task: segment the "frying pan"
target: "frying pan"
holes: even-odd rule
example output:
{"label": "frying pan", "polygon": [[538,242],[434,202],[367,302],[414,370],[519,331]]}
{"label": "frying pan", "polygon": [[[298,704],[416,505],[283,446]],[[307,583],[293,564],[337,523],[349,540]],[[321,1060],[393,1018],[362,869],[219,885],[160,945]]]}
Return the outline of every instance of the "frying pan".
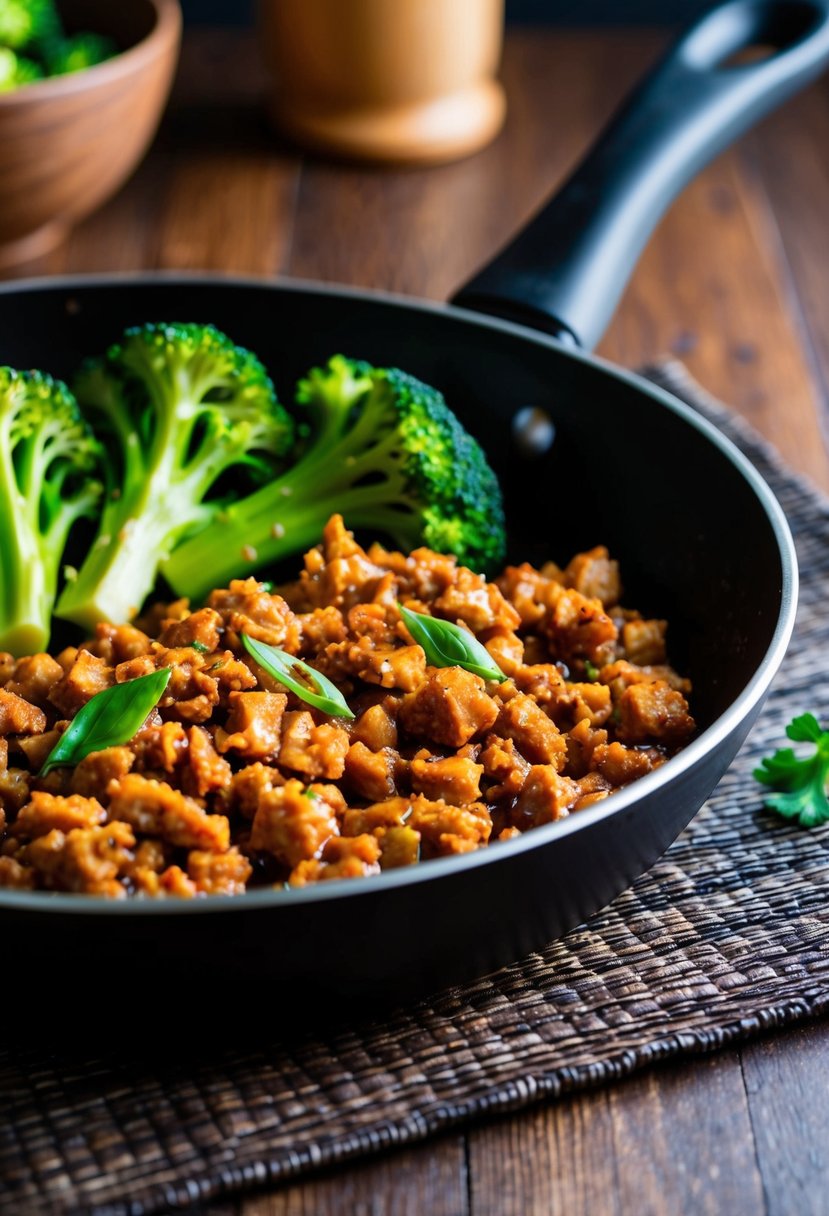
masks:
{"label": "frying pan", "polygon": [[[684,36],[633,96],[555,200],[447,306],[311,284],[165,275],[32,281],[0,289],[0,360],[70,376],[82,356],[103,349],[126,324],[159,319],[210,320],[264,358],[285,397],[299,374],[336,351],[407,370],[441,388],[465,425],[481,439],[504,484],[512,560],[566,560],[579,549],[605,542],[622,564],[626,603],[670,621],[671,659],[694,680],[693,710],[702,730],[686,750],[634,785],[571,817],[468,856],[436,860],[364,880],[324,883],[298,890],[259,890],[238,899],[115,903],[89,898],[0,890],[4,959],[22,977],[80,1001],[82,994],[192,993],[202,1002],[230,989],[236,1001],[282,988],[266,1009],[274,1019],[291,1009],[404,999],[486,972],[541,946],[592,915],[652,865],[690,820],[732,760],[757,714],[792,633],[798,575],[791,537],[778,503],[749,462],[709,424],[665,392],[584,352],[598,339],[650,230],[673,195],[703,163],[757,118],[815,76],[829,59],[829,0],[735,0],[708,15]],[[544,411],[556,429],[553,445],[534,452],[515,422],[529,408]],[[734,56],[761,42],[772,49],[763,61],[733,63]]]}

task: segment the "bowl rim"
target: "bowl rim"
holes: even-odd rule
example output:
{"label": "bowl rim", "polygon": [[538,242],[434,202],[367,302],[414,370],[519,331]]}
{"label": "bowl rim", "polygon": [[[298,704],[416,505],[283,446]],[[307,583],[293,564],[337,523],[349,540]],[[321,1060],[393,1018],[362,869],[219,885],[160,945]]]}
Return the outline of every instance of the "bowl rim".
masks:
{"label": "bowl rim", "polygon": [[147,35],[138,42],[101,63],[77,72],[40,79],[0,95],[0,113],[22,104],[42,102],[78,93],[90,86],[111,82],[134,71],[139,71],[149,62],[180,39],[182,27],[182,12],[179,0],[145,0],[154,10],[155,22]]}

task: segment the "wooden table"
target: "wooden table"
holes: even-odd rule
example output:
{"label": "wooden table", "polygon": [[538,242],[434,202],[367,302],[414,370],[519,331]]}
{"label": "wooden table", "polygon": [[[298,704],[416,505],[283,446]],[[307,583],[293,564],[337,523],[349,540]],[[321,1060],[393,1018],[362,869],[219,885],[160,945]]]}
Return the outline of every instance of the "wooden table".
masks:
{"label": "wooden table", "polygon": [[[173,105],[149,160],[116,200],[77,230],[63,250],[19,273],[85,272],[156,267],[216,270],[325,279],[443,299],[529,216],[579,155],[611,109],[664,42],[660,34],[522,31],[510,34],[503,67],[511,111],[506,131],[490,149],[462,163],[430,171],[366,171],[301,159],[266,130],[259,108],[262,80],[250,34],[204,31],[189,35]],[[567,1216],[656,1213],[801,1216],[829,1211],[829,1027],[817,1024],[627,1080],[622,1083],[242,1202],[209,1209],[216,1216],[521,1216],[565,1212]],[[600,352],[630,368],[673,353],[708,389],[728,402],[770,438],[791,464],[829,490],[829,460],[825,440],[829,402],[829,80],[822,81],[722,157],[685,192],[652,240]]]}

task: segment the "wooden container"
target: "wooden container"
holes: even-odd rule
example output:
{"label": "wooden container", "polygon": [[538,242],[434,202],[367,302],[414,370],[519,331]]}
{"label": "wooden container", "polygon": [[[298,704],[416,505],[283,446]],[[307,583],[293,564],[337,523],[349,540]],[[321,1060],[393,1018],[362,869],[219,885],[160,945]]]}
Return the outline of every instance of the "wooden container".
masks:
{"label": "wooden container", "polygon": [[117,57],[80,73],[46,79],[0,97],[0,269],[39,257],[61,242],[74,224],[109,198],[133,171],[144,154],[156,130],[168,96],[178,56],[182,18],[177,0],[63,0],[58,6],[69,32],[88,30],[112,36],[122,51]]}
{"label": "wooden container", "polygon": [[375,161],[426,163],[450,160],[473,152],[491,140],[501,127],[505,112],[504,91],[495,78],[502,46],[503,0],[259,0],[259,23],[263,47],[272,76],[270,113],[277,126],[299,142],[324,151]]}

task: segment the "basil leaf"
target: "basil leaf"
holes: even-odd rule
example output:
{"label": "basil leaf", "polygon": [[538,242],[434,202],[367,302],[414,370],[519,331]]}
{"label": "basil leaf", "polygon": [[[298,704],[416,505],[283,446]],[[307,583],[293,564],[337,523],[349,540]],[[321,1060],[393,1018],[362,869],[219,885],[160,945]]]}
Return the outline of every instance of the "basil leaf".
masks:
{"label": "basil leaf", "polygon": [[75,766],[90,753],[129,742],[142,726],[164,692],[172,673],[172,668],[165,668],[103,690],[91,698],[74,717],[44,762],[39,775],[44,776],[55,767]]}
{"label": "basil leaf", "polygon": [[497,666],[485,647],[468,631],[450,622],[414,611],[398,604],[403,621],[412,637],[424,650],[428,664],[435,667],[459,666],[486,680],[504,681],[508,678]]}
{"label": "basil leaf", "polygon": [[320,710],[333,716],[351,718],[355,716],[337,687],[323,675],[302,660],[278,648],[258,641],[242,633],[241,638],[247,652],[268,674],[293,692],[303,701]]}

